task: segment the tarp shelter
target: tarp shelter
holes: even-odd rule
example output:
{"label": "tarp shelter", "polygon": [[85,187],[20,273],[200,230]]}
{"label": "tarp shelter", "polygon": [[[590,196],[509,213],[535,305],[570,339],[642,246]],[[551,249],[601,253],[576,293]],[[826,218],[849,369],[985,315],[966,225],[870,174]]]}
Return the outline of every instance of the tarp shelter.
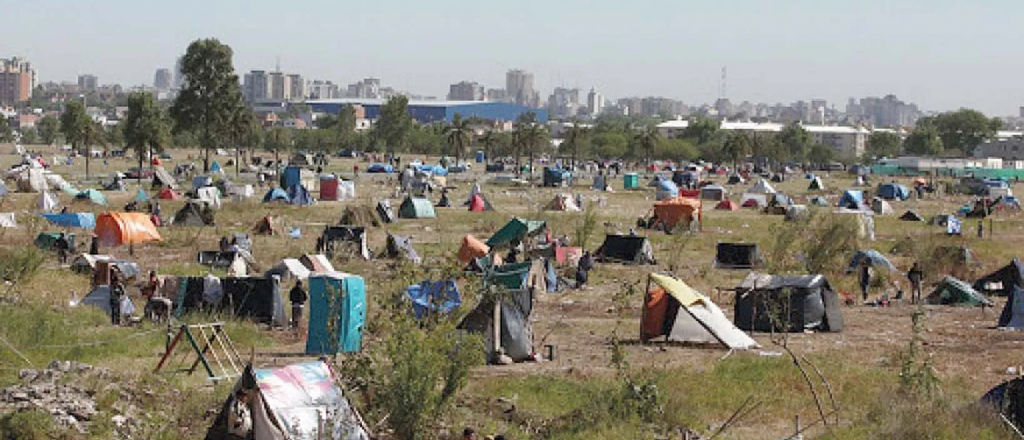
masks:
{"label": "tarp shelter", "polygon": [[752,272],[736,287],[736,300],[734,310],[734,322],[741,330],[766,332],[777,331],[801,332],[808,331],[817,331],[840,332],[843,328],[843,319],[839,297],[832,289],[827,279],[822,275],[790,276],[777,276]]}
{"label": "tarp shelter", "polygon": [[388,200],[383,200],[378,202],[376,206],[376,212],[380,217],[382,222],[386,224],[393,223],[395,222],[396,218],[390,203]]}
{"label": "tarp shelter", "polygon": [[487,255],[491,248],[483,242],[471,235],[465,235],[462,239],[462,243],[457,255],[458,260],[464,265],[469,264],[473,259],[482,257]]}
{"label": "tarp shelter", "polygon": [[[33,244],[38,248],[44,250],[50,250],[55,242],[59,237],[61,233],[57,232],[41,232],[36,237]],[[71,233],[66,233],[65,236],[69,243],[71,252],[73,252],[76,246],[75,239],[75,234]]]}
{"label": "tarp shelter", "polygon": [[201,202],[189,201],[184,204],[181,209],[176,212],[172,220],[172,225],[177,226],[214,226],[214,215],[212,209],[207,205]]}
{"label": "tarp shelter", "polygon": [[815,206],[825,207],[829,206],[829,204],[826,198],[821,196],[817,196],[810,199],[809,204]]}
{"label": "tarp shelter", "polygon": [[571,184],[571,174],[563,170],[549,167],[545,167],[543,171],[543,186],[548,187],[556,187]]}
{"label": "tarp shelter", "polygon": [[999,412],[1012,427],[1017,430],[1024,429],[1024,377],[1019,377],[1004,382],[990,390],[982,397],[981,402],[988,405],[994,410]]}
{"label": "tarp shelter", "polygon": [[740,204],[742,207],[757,208],[762,208],[767,207],[768,203],[767,195],[763,194],[744,193],[741,198]]}
{"label": "tarp shelter", "polygon": [[386,246],[385,250],[387,258],[397,259],[401,258],[414,264],[419,264],[423,261],[413,246],[410,237],[388,234],[386,241]]}
{"label": "tarp shelter", "polygon": [[560,194],[556,194],[550,202],[545,206],[544,210],[549,211],[555,211],[578,212],[580,209],[575,202],[573,195],[562,193]]}
{"label": "tarp shelter", "polygon": [[598,175],[594,177],[594,180],[590,188],[599,191],[607,191],[611,189],[610,185],[608,184],[606,176],[602,175]]}
{"label": "tarp shelter", "polygon": [[221,167],[218,161],[213,161],[209,169],[211,173],[221,173],[223,172]]}
{"label": "tarp shelter", "polygon": [[277,276],[283,281],[306,280],[312,272],[302,264],[298,259],[290,258],[284,258],[281,262],[274,266],[265,273],[265,277]]}
{"label": "tarp shelter", "polygon": [[176,193],[173,189],[169,188],[165,188],[160,191],[158,195],[158,199],[165,200],[180,200],[181,196]]}
{"label": "tarp shelter", "polygon": [[260,235],[276,235],[279,229],[278,221],[275,217],[269,216],[264,216],[253,228],[253,233]]}
{"label": "tarp shelter", "polygon": [[460,307],[462,303],[458,287],[453,279],[444,281],[426,281],[407,287],[405,291],[406,296],[411,300],[414,313],[417,319],[421,319],[431,313],[437,313],[446,314],[452,310]]}
{"label": "tarp shelter", "polygon": [[756,184],[747,190],[748,193],[761,194],[773,194],[777,192],[768,181],[764,179],[760,179]]}
{"label": "tarp shelter", "polygon": [[483,194],[478,193],[471,195],[471,198],[468,209],[472,212],[477,212],[494,211],[493,207]]}
{"label": "tarp shelter", "polygon": [[[79,304],[94,306],[103,310],[108,316],[113,312],[110,304],[111,294],[111,289],[109,285],[100,285],[95,287],[92,291],[79,301]],[[134,304],[128,295],[123,295],[120,306],[120,312],[122,316],[131,316],[135,310]]]}
{"label": "tarp shelter", "polygon": [[844,208],[858,210],[856,209],[861,209],[864,202],[864,195],[863,191],[857,190],[845,190],[837,206]]}
{"label": "tarp shelter", "polygon": [[213,179],[209,176],[195,176],[192,181],[192,190],[194,191],[200,188],[208,187],[214,185]]}
{"label": "tarp shelter", "polygon": [[220,280],[223,297],[220,302],[221,310],[231,310],[232,316],[248,318],[279,327],[287,326],[288,320],[285,310],[285,301],[282,295],[279,282],[273,278],[241,277],[226,277]]}
{"label": "tarp shelter", "polygon": [[730,200],[726,199],[717,204],[715,207],[716,210],[722,210],[735,211],[739,209],[739,205],[734,202]]}
{"label": "tarp shelter", "polygon": [[96,225],[96,218],[94,214],[86,212],[84,213],[59,213],[55,214],[45,213],[41,215],[54,225],[62,227],[73,227],[85,229],[94,229]]}
{"label": "tarp shelter", "polygon": [[710,185],[700,188],[700,199],[705,200],[720,201],[724,200],[727,196],[728,192],[724,187],[716,185]]}
{"label": "tarp shelter", "polygon": [[679,189],[676,184],[669,179],[660,178],[655,182],[656,192],[656,200],[658,201],[670,199],[679,196]]}
{"label": "tarp shelter", "polygon": [[675,229],[680,222],[687,227],[695,220],[701,223],[702,219],[702,202],[697,199],[682,197],[677,197],[671,199],[660,201],[655,203],[653,209],[654,215],[657,219],[658,225],[662,225],[666,231],[670,232]]}
{"label": "tarp shelter", "polygon": [[871,205],[873,213],[880,215],[892,215],[894,212],[892,207],[886,200],[876,197],[872,199]]}
{"label": "tarp shelter", "polygon": [[905,186],[894,183],[884,183],[879,186],[878,193],[879,197],[889,200],[907,200],[910,196],[910,190]]}
{"label": "tarp shelter", "polygon": [[793,205],[794,203],[791,197],[781,193],[774,193],[769,196],[770,200],[769,205],[771,207],[785,207]]}
{"label": "tarp shelter", "polygon": [[487,240],[486,245],[492,247],[500,247],[505,246],[514,241],[521,241],[528,237],[531,237],[542,233],[547,229],[547,225],[545,221],[540,221],[526,220],[518,218],[514,218],[494,234],[491,238]]}
{"label": "tarp shelter", "polygon": [[306,254],[299,258],[299,261],[308,269],[313,273],[333,273],[335,270],[328,257],[322,254]]}
{"label": "tarp shelter", "polygon": [[59,205],[59,201],[57,197],[53,193],[43,190],[45,191],[40,192],[38,197],[37,204],[38,209],[44,212],[52,212],[56,210]]}
{"label": "tarp shelter", "polygon": [[808,187],[808,191],[824,191],[825,187],[821,180],[821,178],[815,175],[811,181]]}
{"label": "tarp shelter", "polygon": [[99,216],[96,220],[95,232],[101,245],[106,246],[116,246],[126,244],[138,244],[155,241],[162,241],[161,235],[157,231],[148,214],[135,212],[123,212],[119,213],[106,213]]}
{"label": "tarp shelter", "polygon": [[1024,288],[1024,264],[1020,260],[1015,258],[1007,265],[995,271],[976,280],[974,284],[974,288],[979,291],[992,292],[1000,296],[1009,296],[1013,293],[1014,289],[1020,289]]}
{"label": "tarp shelter", "polygon": [[237,184],[227,184],[225,186],[226,194],[236,200],[245,200],[253,197],[255,195],[253,185],[249,184],[245,184],[241,185]]}
{"label": "tarp shelter", "polygon": [[642,313],[640,339],[644,342],[664,335],[667,341],[673,342],[707,344],[720,344],[727,348],[742,350],[760,348],[759,344],[737,328],[714,302],[681,281],[664,275],[651,273]]}
{"label": "tarp shelter", "polygon": [[134,201],[139,202],[146,202],[150,200],[149,196],[145,190],[141,188],[139,188],[134,199]]}
{"label": "tarp shelter", "polygon": [[362,332],[366,317],[366,290],[364,280],[358,276],[335,272],[309,276],[309,319],[308,332],[305,355],[332,355],[340,352],[349,353],[361,351]]}
{"label": "tarp shelter", "polygon": [[[322,361],[313,361],[272,369],[255,369],[248,365],[207,433],[205,439],[306,440],[369,440],[371,436],[361,417],[344,394],[338,377],[329,365]],[[237,400],[239,395],[248,396],[243,400]]]}
{"label": "tarp shelter", "polygon": [[785,221],[798,221],[805,220],[809,218],[810,212],[806,205],[793,205],[786,207],[785,216]]}
{"label": "tarp shelter", "polygon": [[357,255],[365,260],[371,260],[371,255],[367,246],[367,239],[365,228],[352,226],[326,226],[322,234],[323,249],[317,249],[318,252],[323,252],[330,258],[337,256],[342,256],[346,257],[350,256]]}
{"label": "tarp shelter", "polygon": [[280,188],[272,188],[265,194],[263,198],[263,202],[280,202],[289,203],[290,200],[287,192]]}
{"label": "tarp shelter", "polygon": [[0,213],[0,228],[16,228],[17,226],[15,215],[15,213],[11,212],[5,213]]}
{"label": "tarp shelter", "polygon": [[287,193],[289,203],[293,205],[305,206],[314,204],[315,200],[305,186],[300,183],[289,187]]}
{"label": "tarp shelter", "polygon": [[761,265],[763,261],[757,244],[739,243],[718,243],[716,246],[716,257],[714,263],[714,268],[729,269],[750,269]]}
{"label": "tarp shelter", "polygon": [[1019,285],[1014,284],[1010,288],[1008,299],[1001,313],[997,323],[999,327],[1003,328],[1018,329],[1024,329],[1024,289]]}
{"label": "tarp shelter", "polygon": [[106,205],[107,201],[106,197],[99,191],[92,189],[86,189],[76,194],[74,198],[75,201],[88,201],[95,204],[100,205]]}
{"label": "tarp shelter", "polygon": [[161,166],[156,166],[154,169],[154,173],[152,185],[155,187],[163,187],[171,189],[177,189],[177,184],[174,178],[166,169]]}
{"label": "tarp shelter", "polygon": [[946,276],[938,285],[936,289],[927,297],[928,303],[935,304],[961,306],[986,306],[990,307],[994,304],[982,294],[978,292],[970,285],[952,276]]}
{"label": "tarp shelter", "polygon": [[743,184],[747,182],[748,181],[741,176],[742,175],[736,174],[732,174],[728,179],[727,184],[732,185],[739,184]]}
{"label": "tarp shelter", "polygon": [[851,259],[850,262],[845,271],[846,274],[851,274],[857,271],[861,264],[866,261],[868,265],[874,268],[886,269],[891,272],[898,272],[898,269],[883,255],[875,250],[868,249],[864,250],[858,250]]}
{"label": "tarp shelter", "polygon": [[221,207],[220,191],[215,187],[204,187],[196,190],[196,199],[200,200],[213,209],[220,209]]}
{"label": "tarp shelter", "polygon": [[912,210],[908,210],[898,218],[903,221],[916,221],[921,222],[925,221],[924,217]]}
{"label": "tarp shelter", "polygon": [[437,218],[432,204],[429,199],[422,197],[418,197],[408,196],[402,203],[399,209],[399,217],[407,219]]}
{"label": "tarp shelter", "polygon": [[[496,346],[502,348],[505,354],[517,362],[531,360],[534,352],[533,345],[533,332],[531,318],[533,306],[533,293],[532,289],[518,288],[509,290],[506,294],[500,295],[500,301],[495,308],[496,298],[492,296],[485,297],[459,324],[458,328],[483,335],[487,359],[493,363],[496,359]],[[494,321],[496,307],[499,315],[499,340],[495,341],[495,325]]]}
{"label": "tarp shelter", "polygon": [[596,261],[615,262],[630,264],[655,264],[655,260],[653,254],[653,248],[650,242],[647,238],[642,236],[622,235],[610,235],[606,236],[605,240],[595,253],[595,257]]}

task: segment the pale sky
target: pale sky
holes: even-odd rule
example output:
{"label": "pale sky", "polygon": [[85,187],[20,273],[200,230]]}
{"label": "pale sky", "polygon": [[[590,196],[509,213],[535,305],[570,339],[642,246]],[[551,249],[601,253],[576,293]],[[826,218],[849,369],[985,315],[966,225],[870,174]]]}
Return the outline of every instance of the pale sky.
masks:
{"label": "pale sky", "polygon": [[500,1],[422,0],[358,2],[332,0],[280,1],[252,0],[92,0],[0,0],[4,18],[0,27],[0,57],[27,56],[45,81],[74,81],[79,73],[94,73],[102,83],[152,84],[154,70],[171,66],[192,39],[214,37],[234,48],[236,70],[273,69],[279,55],[283,71],[346,85],[370,75],[397,89],[444,98],[450,83],[471,79],[491,88],[504,88],[504,74],[510,67],[533,71],[543,99],[558,85],[598,90],[610,98],[655,95],[676,98],[692,105],[716,100],[721,68],[728,67],[728,96],[731,100],[773,103],[823,98],[843,109],[848,97],[896,95],[925,109],[939,111],[971,106],[992,115],[1016,115],[1024,102],[1024,58],[1021,47],[1024,0],[951,1],[947,0],[729,0],[707,1],[661,0],[530,0]]}

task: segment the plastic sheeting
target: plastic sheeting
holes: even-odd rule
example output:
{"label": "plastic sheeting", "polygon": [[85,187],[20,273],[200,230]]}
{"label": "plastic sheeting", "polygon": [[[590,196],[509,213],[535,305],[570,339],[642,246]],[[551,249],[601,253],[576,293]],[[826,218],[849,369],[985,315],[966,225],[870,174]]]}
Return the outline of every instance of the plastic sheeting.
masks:
{"label": "plastic sheeting", "polygon": [[40,214],[51,223],[57,226],[66,227],[74,227],[86,229],[94,229],[96,225],[96,219],[94,213],[66,213],[62,214]]}
{"label": "plastic sheeting", "polygon": [[438,312],[445,314],[454,309],[460,306],[462,302],[458,288],[453,279],[445,281],[425,281],[418,284],[407,287],[405,291],[407,297],[411,300],[414,313],[417,319],[421,319],[431,312]]}
{"label": "plastic sheeting", "polygon": [[138,244],[155,241],[162,241],[162,238],[147,214],[134,212],[127,213],[108,213],[100,215],[96,220],[95,232],[102,246],[116,246],[126,244]]}
{"label": "plastic sheeting", "polygon": [[[838,332],[842,331],[843,321],[841,306],[838,295],[833,291],[826,278],[821,275],[793,276],[777,276],[751,272],[736,289],[737,295],[734,310],[734,322],[741,330],[768,332],[774,330],[779,331],[802,332],[808,330]],[[789,317],[778,312],[784,310],[789,310]]]}
{"label": "plastic sheeting", "polygon": [[[317,275],[309,277],[309,323],[305,354],[314,355],[357,352],[361,350],[362,330],[365,324],[366,314],[366,288],[362,277],[339,273]],[[336,322],[334,335],[329,330],[329,321]]]}

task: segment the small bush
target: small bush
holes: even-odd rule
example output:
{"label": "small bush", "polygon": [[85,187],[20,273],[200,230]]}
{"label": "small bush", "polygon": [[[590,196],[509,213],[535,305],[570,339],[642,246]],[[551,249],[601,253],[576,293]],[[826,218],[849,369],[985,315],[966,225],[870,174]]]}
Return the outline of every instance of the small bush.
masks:
{"label": "small bush", "polygon": [[57,438],[57,431],[49,415],[41,410],[29,410],[27,411],[18,411],[7,414],[0,417],[0,439],[5,440],[48,440]]}

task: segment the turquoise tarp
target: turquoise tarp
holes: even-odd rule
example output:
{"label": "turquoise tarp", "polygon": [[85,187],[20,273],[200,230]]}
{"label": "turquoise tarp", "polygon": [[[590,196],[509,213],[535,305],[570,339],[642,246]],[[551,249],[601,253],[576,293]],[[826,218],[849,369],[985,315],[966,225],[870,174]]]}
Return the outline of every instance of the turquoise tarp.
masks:
{"label": "turquoise tarp", "polygon": [[[309,278],[309,319],[307,343],[305,353],[309,355],[314,355],[358,352],[361,348],[361,337],[366,315],[366,292],[364,280],[360,276],[316,275]],[[336,334],[332,335],[329,329],[333,327]]]}

